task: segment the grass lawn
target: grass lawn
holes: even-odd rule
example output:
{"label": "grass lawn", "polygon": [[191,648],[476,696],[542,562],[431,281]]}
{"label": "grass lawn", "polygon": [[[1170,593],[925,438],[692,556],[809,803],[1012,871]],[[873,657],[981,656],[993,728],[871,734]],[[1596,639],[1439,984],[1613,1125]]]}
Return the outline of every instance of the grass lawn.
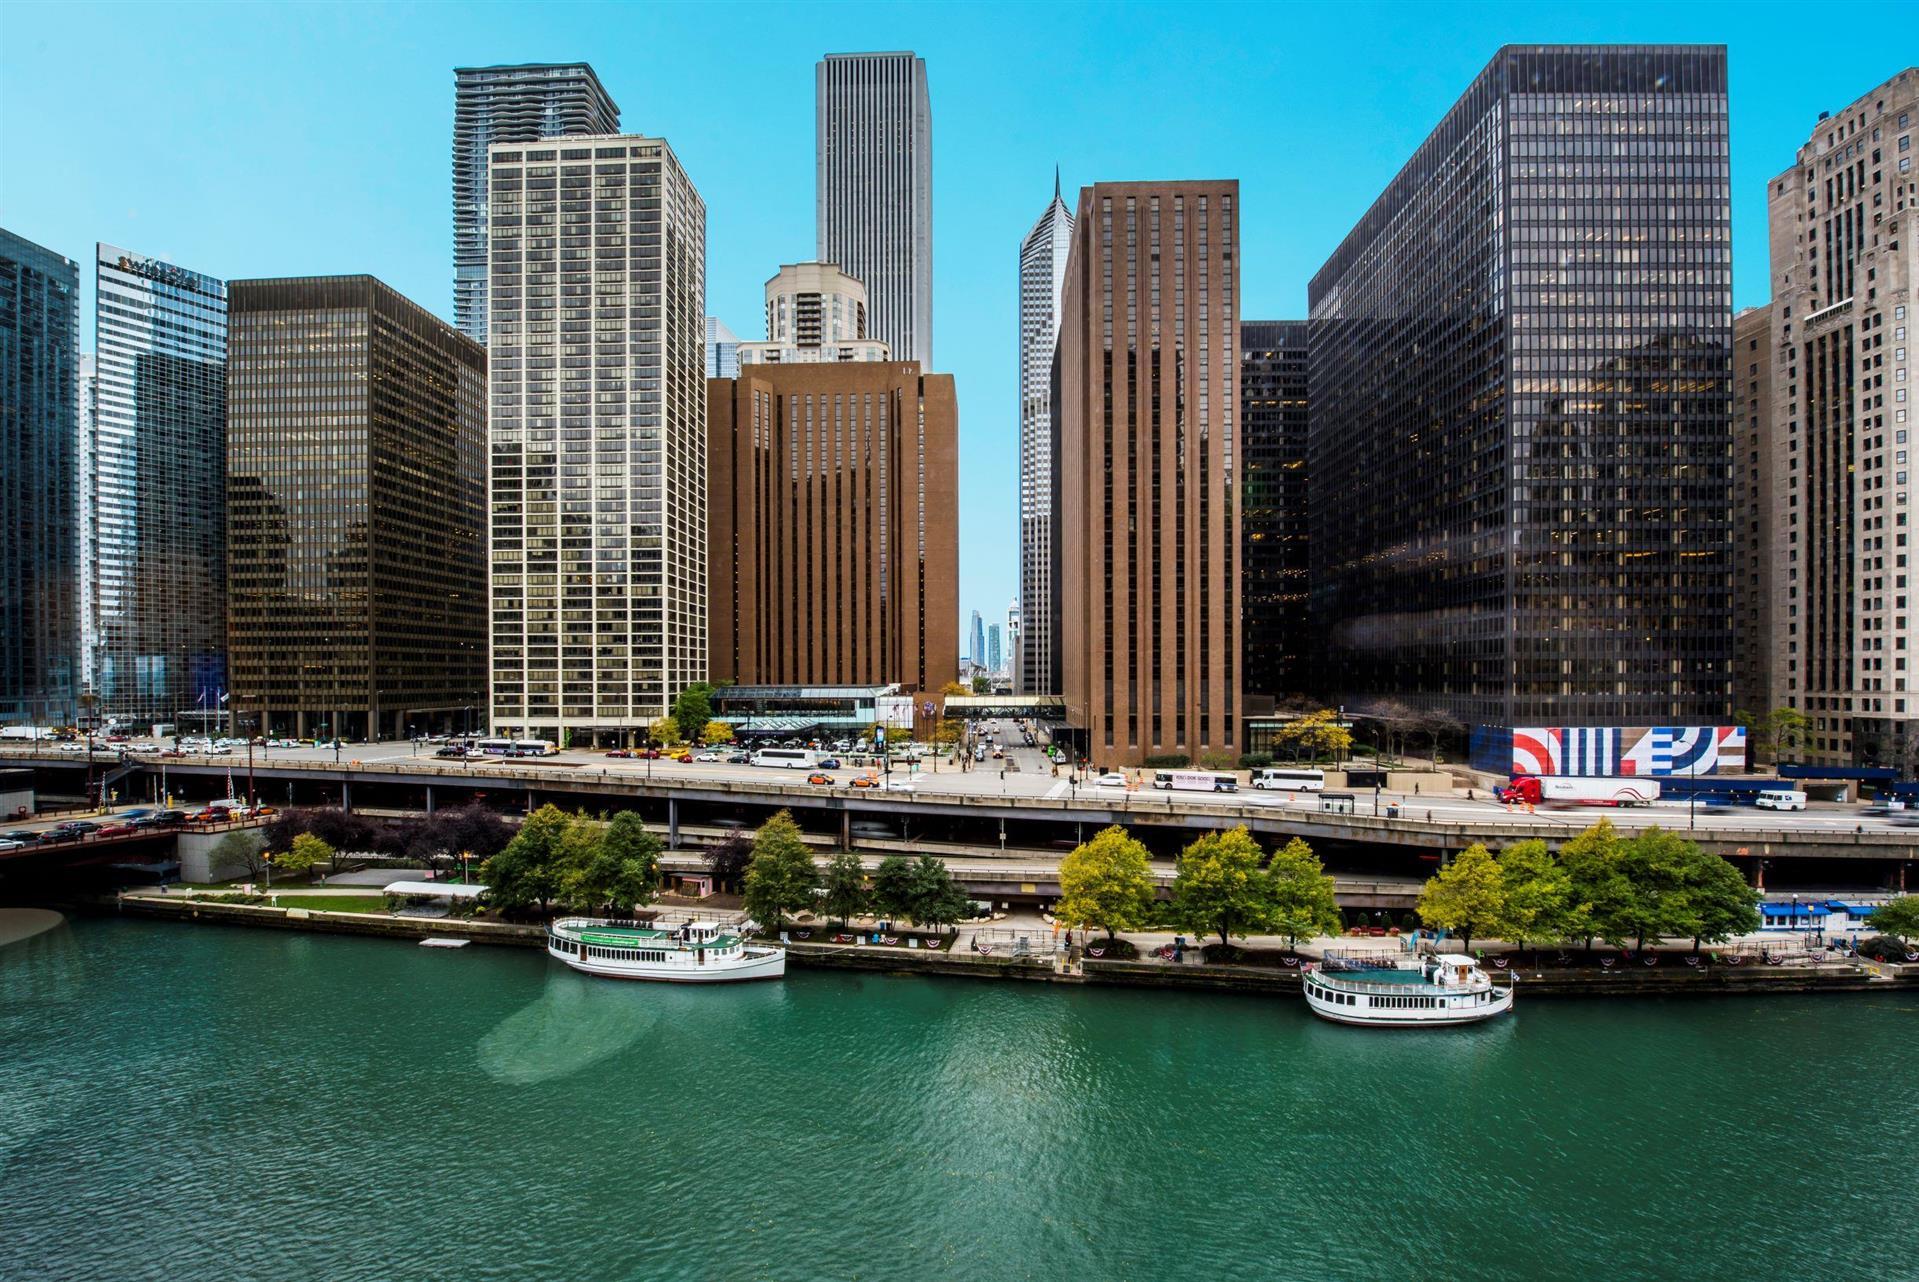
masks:
{"label": "grass lawn", "polygon": [[386,902],[383,894],[370,894],[285,895],[280,897],[277,906],[284,908],[299,908],[314,911],[380,913],[386,913]]}

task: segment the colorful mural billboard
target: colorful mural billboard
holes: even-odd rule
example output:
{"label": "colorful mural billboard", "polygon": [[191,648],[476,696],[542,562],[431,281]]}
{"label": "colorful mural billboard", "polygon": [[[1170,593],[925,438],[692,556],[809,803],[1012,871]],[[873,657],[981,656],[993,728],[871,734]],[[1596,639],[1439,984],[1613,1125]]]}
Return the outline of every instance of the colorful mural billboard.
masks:
{"label": "colorful mural billboard", "polygon": [[1704,775],[1743,772],[1746,765],[1746,728],[1737,726],[1695,727],[1517,727],[1512,732],[1510,772],[1517,775],[1622,776]]}

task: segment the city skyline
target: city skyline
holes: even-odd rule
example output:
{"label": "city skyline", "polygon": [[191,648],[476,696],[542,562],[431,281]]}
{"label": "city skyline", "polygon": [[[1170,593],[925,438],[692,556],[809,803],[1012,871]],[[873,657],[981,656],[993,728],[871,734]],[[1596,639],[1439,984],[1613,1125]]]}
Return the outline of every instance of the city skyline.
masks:
{"label": "city skyline", "polygon": [[[1468,25],[1394,11],[1361,74],[1314,67],[1312,46],[1336,47],[1347,18],[1332,10],[1289,10],[1287,54],[1256,59],[1219,33],[1222,11],[1251,33],[1280,19],[1197,7],[1157,16],[1193,46],[1162,64],[1089,36],[1063,42],[1045,58],[949,27],[928,11],[835,10],[818,22],[797,11],[767,11],[733,61],[695,56],[711,27],[669,8],[651,15],[660,41],[686,56],[628,53],[609,11],[560,8],[538,24],[498,10],[467,24],[447,24],[443,10],[380,9],[383,42],[370,53],[320,8],[265,10],[242,32],[217,23],[214,10],[164,6],[108,10],[123,37],[189,65],[207,59],[248,106],[243,120],[192,93],[190,75],[137,91],[110,83],[72,102],[75,125],[177,155],[177,172],[80,167],[36,121],[58,65],[27,56],[86,18],[88,8],[20,6],[0,20],[0,137],[15,177],[58,163],[63,183],[0,185],[0,223],[81,262],[94,241],[136,245],[155,257],[228,277],[369,271],[451,321],[445,163],[455,67],[546,61],[591,63],[634,132],[671,136],[712,210],[707,311],[732,322],[757,312],[767,263],[808,259],[813,248],[813,66],[828,52],[909,48],[926,61],[934,118],[937,370],[953,373],[969,411],[961,442],[962,609],[984,608],[1017,595],[1017,336],[1009,325],[1018,286],[1007,264],[1057,163],[1070,198],[1085,183],[1215,173],[1239,176],[1245,193],[1245,315],[1281,318],[1304,315],[1305,282],[1498,46],[1522,41],[1726,41],[1730,58],[1735,307],[1767,301],[1765,190],[1817,119],[1899,69],[1895,54],[1877,66],[1823,30],[1787,37],[1723,9],[1687,15],[1645,6],[1482,9]],[[1144,91],[1201,66],[1229,69],[1238,102],[1263,104],[1240,120],[1127,113],[1123,130],[1096,130],[1113,76]],[[1259,120],[1287,114],[1305,132],[1343,130],[1342,165],[1314,175],[1310,196],[1294,168],[1267,164]],[[352,40],[375,90],[320,125],[301,110],[323,81],[324,49]],[[376,123],[391,164],[365,167],[356,154]],[[748,132],[759,141],[752,166],[735,161],[732,144]],[[309,184],[323,193],[292,208],[273,197]],[[244,146],[293,129],[300,148]],[[297,41],[315,55],[292,65],[275,53]],[[1007,117],[1047,122],[1004,133]]]}

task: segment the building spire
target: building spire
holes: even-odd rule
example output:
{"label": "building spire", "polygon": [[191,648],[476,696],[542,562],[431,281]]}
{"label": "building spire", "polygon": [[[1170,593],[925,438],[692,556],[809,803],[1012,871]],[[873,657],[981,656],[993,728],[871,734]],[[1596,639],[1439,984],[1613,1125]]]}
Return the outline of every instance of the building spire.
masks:
{"label": "building spire", "polygon": [[1055,183],[1055,201],[1061,201],[1061,192],[1060,167],[1056,162]]}

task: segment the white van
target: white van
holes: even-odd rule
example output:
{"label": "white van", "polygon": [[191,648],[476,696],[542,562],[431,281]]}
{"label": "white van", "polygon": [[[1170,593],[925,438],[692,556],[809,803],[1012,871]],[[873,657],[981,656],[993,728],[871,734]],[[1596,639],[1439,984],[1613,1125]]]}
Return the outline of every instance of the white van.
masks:
{"label": "white van", "polygon": [[1808,797],[1804,791],[1783,789],[1761,791],[1757,796],[1755,803],[1757,807],[1784,811],[1797,810],[1802,811],[1806,809]]}

